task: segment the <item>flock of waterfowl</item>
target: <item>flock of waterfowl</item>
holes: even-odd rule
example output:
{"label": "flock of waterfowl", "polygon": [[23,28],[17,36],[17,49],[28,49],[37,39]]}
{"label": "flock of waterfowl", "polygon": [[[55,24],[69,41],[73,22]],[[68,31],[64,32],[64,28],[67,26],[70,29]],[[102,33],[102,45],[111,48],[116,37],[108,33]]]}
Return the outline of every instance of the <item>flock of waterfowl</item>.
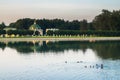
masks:
{"label": "flock of waterfowl", "polygon": [[[103,69],[104,67],[104,65],[102,64],[96,64],[94,65],[84,66],[84,68],[90,68]],[[83,63],[83,61],[78,61],[75,63]],[[66,60],[65,63],[68,63]]]}

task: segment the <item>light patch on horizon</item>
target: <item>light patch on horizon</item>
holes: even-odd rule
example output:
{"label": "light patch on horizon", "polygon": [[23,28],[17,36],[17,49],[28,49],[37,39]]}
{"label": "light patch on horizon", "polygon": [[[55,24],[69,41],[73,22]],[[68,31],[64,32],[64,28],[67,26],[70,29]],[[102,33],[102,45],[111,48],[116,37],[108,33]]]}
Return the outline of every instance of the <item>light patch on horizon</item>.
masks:
{"label": "light patch on horizon", "polygon": [[72,20],[76,19],[78,20],[87,19],[88,21],[92,21],[94,17],[100,13],[102,9],[107,9],[111,10],[115,9],[116,10],[120,9],[120,1],[116,0],[99,0],[101,1],[95,0],[1,0],[0,3],[0,22],[2,22],[2,21],[8,24],[17,20],[21,18],[35,18],[39,19],[44,18],[50,19],[59,18],[67,20]]}

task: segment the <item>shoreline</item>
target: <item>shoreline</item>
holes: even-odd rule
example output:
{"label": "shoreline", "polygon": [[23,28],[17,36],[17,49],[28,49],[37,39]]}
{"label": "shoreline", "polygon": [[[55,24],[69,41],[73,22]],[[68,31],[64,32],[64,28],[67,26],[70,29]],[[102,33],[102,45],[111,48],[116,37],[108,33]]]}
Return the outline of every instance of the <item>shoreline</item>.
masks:
{"label": "shoreline", "polygon": [[71,38],[73,37],[67,38],[63,38],[59,37],[55,38],[51,37],[43,37],[45,38],[41,37],[37,37],[35,38],[29,37],[31,38],[26,38],[22,37],[24,38],[0,38],[0,42],[17,42],[21,41],[19,42],[24,41],[29,41],[27,42],[32,41],[87,41],[91,42],[100,41],[120,41],[120,37],[81,37]]}

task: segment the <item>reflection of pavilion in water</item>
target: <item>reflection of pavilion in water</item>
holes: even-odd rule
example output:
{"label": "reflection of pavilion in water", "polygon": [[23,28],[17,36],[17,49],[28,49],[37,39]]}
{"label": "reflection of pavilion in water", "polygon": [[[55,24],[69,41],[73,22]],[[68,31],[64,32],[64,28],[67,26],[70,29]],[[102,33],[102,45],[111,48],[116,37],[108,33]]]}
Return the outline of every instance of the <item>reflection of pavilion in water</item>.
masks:
{"label": "reflection of pavilion in water", "polygon": [[[86,51],[86,49],[93,49],[91,50],[95,51],[96,54],[102,58],[106,59],[109,58],[116,59],[120,59],[119,49],[120,45],[120,41],[116,42],[118,41],[114,42],[99,42],[91,43],[87,42],[73,41],[59,41],[55,42],[47,41],[39,41],[23,42],[7,42],[3,41],[5,42],[0,42],[0,49],[2,49],[4,51],[5,48],[8,47],[12,49],[14,49],[19,53],[27,54],[30,53],[45,53],[50,52],[57,53],[62,52],[63,54],[65,50],[71,50],[76,51],[80,50],[83,51],[84,54]],[[72,47],[71,45],[72,43]]]}
{"label": "reflection of pavilion in water", "polygon": [[[41,46],[44,46],[42,45],[47,43],[44,41],[32,41],[33,45],[34,45],[33,48],[34,53],[38,52],[37,51],[37,49],[38,45],[40,47]],[[36,43],[38,43],[38,44],[36,47]]]}
{"label": "reflection of pavilion in water", "polygon": [[13,42],[3,41],[5,42],[0,42],[0,47],[3,51],[6,47],[12,48],[17,50],[17,52],[24,53],[35,53],[41,50],[40,48],[46,46],[49,41],[29,41],[23,42],[25,41],[21,42]]}

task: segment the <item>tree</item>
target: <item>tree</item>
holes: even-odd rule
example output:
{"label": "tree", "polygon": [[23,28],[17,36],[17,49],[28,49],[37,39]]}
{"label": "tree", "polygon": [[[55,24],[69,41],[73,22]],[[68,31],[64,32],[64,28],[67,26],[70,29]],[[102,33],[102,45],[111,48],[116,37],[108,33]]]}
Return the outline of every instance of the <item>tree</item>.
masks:
{"label": "tree", "polygon": [[93,25],[96,31],[97,30],[101,30],[114,31],[119,31],[120,29],[120,9],[119,11],[115,11],[115,10],[112,12],[111,12],[107,10],[102,10],[102,13],[95,17],[95,19],[93,21]]}
{"label": "tree", "polygon": [[4,22],[3,21],[0,25],[0,30],[3,30],[6,26]]}
{"label": "tree", "polygon": [[34,23],[34,19],[26,18],[24,19],[20,19],[15,22],[16,23],[12,23],[8,26],[11,27],[13,27],[19,29],[21,29],[28,30],[30,26]]}
{"label": "tree", "polygon": [[81,31],[85,31],[88,30],[88,26],[87,19],[86,21],[85,19],[81,21],[80,24],[80,29]]}

